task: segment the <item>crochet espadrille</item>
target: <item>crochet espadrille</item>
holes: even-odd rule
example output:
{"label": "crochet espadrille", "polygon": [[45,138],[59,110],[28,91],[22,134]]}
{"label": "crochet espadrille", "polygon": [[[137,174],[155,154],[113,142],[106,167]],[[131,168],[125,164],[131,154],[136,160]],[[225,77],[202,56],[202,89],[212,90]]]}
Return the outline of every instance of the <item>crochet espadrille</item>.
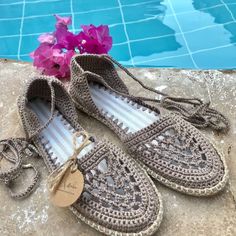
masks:
{"label": "crochet espadrille", "polygon": [[[43,159],[50,173],[60,173],[60,178],[62,175],[61,168],[70,160],[76,145],[76,157],[73,162],[82,173],[84,180],[84,185],[82,193],[77,201],[69,207],[76,216],[89,225],[99,231],[107,235],[133,236],[152,235],[158,228],[162,219],[163,208],[161,198],[155,186],[145,171],[134,161],[126,155],[118,148],[112,144],[101,140],[87,134],[79,124],[79,120],[74,104],[66,90],[60,81],[50,77],[43,77],[33,78],[26,86],[24,92],[18,101],[19,113],[22,121],[26,136],[25,140],[17,139],[17,145],[29,142],[35,146],[39,154]],[[52,189],[60,184],[57,178],[54,182]],[[73,135],[78,134],[76,138],[76,143],[73,143]],[[8,145],[6,144],[3,154],[7,151]],[[84,136],[88,138],[84,143]],[[13,142],[5,140],[5,142]]]}
{"label": "crochet espadrille", "polygon": [[[219,130],[228,130],[228,121],[224,116],[198,99],[185,99],[169,97],[162,93],[164,100],[159,100],[136,96],[132,96],[115,69],[115,64],[117,65],[144,88],[156,93],[160,94],[160,92],[146,86],[112,58],[106,55],[76,55],[71,62],[71,82],[69,91],[78,108],[101,121],[109,127],[116,133],[126,146],[128,151],[147,171],[151,176],[167,186],[181,192],[192,195],[201,196],[212,195],[223,189],[228,179],[228,171],[224,158],[217,150],[190,122],[197,127],[208,127]],[[159,109],[144,102],[145,101],[156,101],[161,103],[165,108],[172,108],[182,115],[182,119],[179,115],[172,113],[163,114]],[[189,105],[193,108],[190,111],[183,105]]]}

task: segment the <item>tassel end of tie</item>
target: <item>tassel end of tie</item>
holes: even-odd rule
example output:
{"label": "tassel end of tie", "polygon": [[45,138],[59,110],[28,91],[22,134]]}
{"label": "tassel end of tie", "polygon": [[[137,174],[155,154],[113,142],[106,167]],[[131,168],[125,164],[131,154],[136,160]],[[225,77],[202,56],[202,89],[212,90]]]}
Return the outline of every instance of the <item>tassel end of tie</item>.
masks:
{"label": "tassel end of tie", "polygon": [[189,122],[193,125],[198,128],[210,128],[216,131],[221,132],[227,132],[229,129],[229,122],[228,120],[223,114],[216,110],[212,108],[210,108],[210,102],[204,103],[202,100],[193,98],[193,99],[169,97],[164,97],[161,101],[161,106],[166,109],[170,110],[177,113],[177,114],[182,116],[182,118]]}

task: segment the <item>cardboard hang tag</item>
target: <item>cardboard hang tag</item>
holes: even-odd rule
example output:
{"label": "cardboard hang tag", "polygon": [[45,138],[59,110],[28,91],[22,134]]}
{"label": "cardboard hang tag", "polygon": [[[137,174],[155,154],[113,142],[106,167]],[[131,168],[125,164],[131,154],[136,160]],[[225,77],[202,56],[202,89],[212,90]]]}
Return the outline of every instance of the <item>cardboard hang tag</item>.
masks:
{"label": "cardboard hang tag", "polygon": [[78,169],[74,171],[73,172],[71,168],[68,168],[56,190],[52,193],[50,193],[50,199],[54,205],[61,207],[66,207],[70,206],[77,201],[81,194],[83,190],[84,186],[84,179],[83,175]]}

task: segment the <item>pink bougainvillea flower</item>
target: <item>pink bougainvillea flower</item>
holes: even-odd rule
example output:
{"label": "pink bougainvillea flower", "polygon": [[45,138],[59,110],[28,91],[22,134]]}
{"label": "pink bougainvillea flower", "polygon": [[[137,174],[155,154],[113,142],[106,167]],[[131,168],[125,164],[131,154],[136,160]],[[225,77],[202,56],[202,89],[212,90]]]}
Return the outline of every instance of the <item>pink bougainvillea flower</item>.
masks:
{"label": "pink bougainvillea flower", "polygon": [[59,78],[64,78],[69,79],[70,77],[70,67],[69,67],[71,59],[75,53],[73,50],[68,50],[67,52],[63,52],[56,50],[54,53],[53,57],[53,61],[55,64],[53,68],[57,67],[57,74],[54,73],[52,74]]}
{"label": "pink bougainvillea flower", "polygon": [[72,56],[76,53],[72,50],[68,50],[67,52],[63,52],[61,49],[56,46],[50,45],[46,43],[42,43],[35,51],[30,54],[34,61],[33,65],[44,74],[47,75],[52,75],[57,77],[58,78],[69,78],[70,74],[70,70],[69,66]]}
{"label": "pink bougainvillea flower", "polygon": [[62,17],[56,14],[53,16],[55,16],[57,21],[56,24],[56,28],[63,27],[68,28],[66,27],[72,23],[71,17]]}
{"label": "pink bougainvillea flower", "polygon": [[68,31],[68,25],[71,24],[71,17],[60,17],[59,15],[55,15],[57,22],[55,26],[56,26],[56,30],[54,33],[57,43],[61,48],[64,48],[68,50],[73,50],[78,46],[78,42],[76,37],[72,32]]}
{"label": "pink bougainvillea flower", "polygon": [[41,44],[42,43],[54,44],[56,40],[54,35],[50,33],[43,33],[45,34],[41,34],[38,38],[38,40]]}
{"label": "pink bougainvillea flower", "polygon": [[70,32],[69,33],[68,29],[62,27],[58,27],[54,34],[58,45],[59,46],[68,50],[74,50],[78,45],[78,41],[76,37],[77,36]]}
{"label": "pink bougainvillea flower", "polygon": [[111,49],[112,45],[112,38],[109,34],[109,29],[107,25],[101,25],[97,27],[91,24],[87,26],[82,24],[81,28],[84,30],[77,35],[77,39],[79,44],[78,49],[79,49],[81,54],[84,53],[88,53],[101,54],[106,53]]}
{"label": "pink bougainvillea flower", "polygon": [[70,78],[70,69],[69,67],[71,58],[78,50],[82,53],[89,53],[100,54],[107,53],[111,49],[112,45],[112,39],[109,34],[109,30],[108,26],[102,25],[97,27],[93,25],[81,25],[83,31],[76,35],[69,31],[67,26],[71,24],[71,17],[62,17],[58,15],[54,15],[56,18],[56,24],[55,26],[56,30],[52,33],[45,33],[40,35],[38,39],[40,43],[39,47],[33,52],[30,55],[34,61],[33,64],[42,74],[55,76],[60,79],[63,78]]}

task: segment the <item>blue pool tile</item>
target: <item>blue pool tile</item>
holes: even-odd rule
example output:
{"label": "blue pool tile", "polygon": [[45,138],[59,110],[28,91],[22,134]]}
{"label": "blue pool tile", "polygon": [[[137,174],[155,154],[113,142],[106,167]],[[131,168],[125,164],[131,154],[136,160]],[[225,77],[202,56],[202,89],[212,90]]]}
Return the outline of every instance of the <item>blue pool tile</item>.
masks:
{"label": "blue pool tile", "polygon": [[235,0],[224,0],[225,3],[229,5],[233,3],[234,4],[235,4]]}
{"label": "blue pool tile", "polygon": [[32,61],[32,60],[29,55],[24,55],[22,56],[21,54],[20,58],[21,60],[26,61]]}
{"label": "blue pool tile", "polygon": [[75,14],[74,17],[75,21],[74,21],[76,28],[79,28],[81,24],[92,24],[96,25],[105,24],[111,25],[119,23],[122,23],[122,21],[119,10],[115,9],[111,9],[111,10],[95,12],[93,14],[87,13],[82,15],[80,14]]}
{"label": "blue pool tile", "polygon": [[21,21],[19,20],[15,20],[1,21],[0,19],[0,36],[6,36],[17,35],[19,34],[20,24],[21,26]]}
{"label": "blue pool tile", "polygon": [[227,5],[231,14],[232,14],[235,21],[236,18],[236,4],[232,4],[230,5],[231,4]]}
{"label": "blue pool tile", "polygon": [[32,34],[46,32],[50,32],[54,31],[55,27],[55,23],[56,21],[53,16],[48,16],[46,17],[38,17],[29,19],[25,19],[24,21],[23,30],[23,34]]}
{"label": "blue pool tile", "polygon": [[[156,64],[153,62],[161,60],[165,60],[165,64],[169,60],[170,60],[170,64],[176,62],[179,65],[176,67],[180,67],[182,68],[186,66],[186,68],[197,68],[197,65],[192,61],[195,60],[190,57],[189,52],[186,46],[186,42],[181,34],[176,34],[176,35],[163,38],[156,39],[137,42],[135,43],[131,43],[131,48],[134,59],[135,65],[139,65],[139,60],[140,56],[145,58],[141,60],[144,61],[151,59],[155,59],[149,64],[153,66]],[[141,53],[140,49],[142,49],[145,48],[145,51]],[[182,64],[179,63],[183,63],[183,66],[178,66]],[[145,66],[148,65],[148,61],[145,65]],[[162,64],[157,64],[158,66]]]}
{"label": "blue pool tile", "polygon": [[[134,40],[138,39],[156,37],[162,37],[166,35],[168,36],[170,35],[174,35],[176,32],[171,28],[160,20],[156,20],[158,19],[154,20],[153,20],[142,22],[132,24],[128,24],[126,25],[127,31],[129,35],[130,40]],[[144,30],[140,30],[141,27]]]}
{"label": "blue pool tile", "polygon": [[[198,12],[198,11],[191,13],[178,15],[177,17],[182,29],[182,31],[189,31],[198,29],[213,25],[220,24],[224,24],[224,23],[232,21],[232,18],[226,8],[221,6],[213,9],[210,9]],[[218,13],[221,12],[221,14]]]}
{"label": "blue pool tile", "polygon": [[113,39],[113,43],[115,44],[118,43],[122,43],[128,41],[126,40],[126,36],[125,34],[123,25],[118,25],[110,28],[110,33]]}
{"label": "blue pool tile", "polygon": [[160,1],[158,2],[152,2],[149,4],[141,4],[142,2],[137,5],[133,6],[132,3],[130,6],[124,7],[123,8],[122,7],[125,20],[125,22],[133,21],[137,21],[143,19],[151,18],[152,17],[161,18],[165,15],[166,7],[165,5],[161,4],[160,5]]}
{"label": "blue pool tile", "polygon": [[229,37],[230,42],[232,43],[236,43],[236,21],[235,23],[231,23],[231,24],[224,25],[224,27],[231,35]]}
{"label": "blue pool tile", "polygon": [[[159,0],[89,0],[85,1],[81,0],[25,0],[25,17],[22,22],[23,24],[23,33],[20,54],[20,60],[30,60],[28,53],[36,49],[38,45],[37,39],[40,33],[54,31],[55,20],[52,14],[57,13],[64,16],[74,15],[74,26],[77,33],[80,29],[80,24],[108,24],[110,27],[110,32],[113,38],[114,46],[111,53],[115,58],[127,65],[132,65],[130,56],[129,45],[131,49],[131,53],[135,65],[148,66],[157,66],[195,68],[229,68],[234,66],[236,51],[235,46],[230,46],[230,43],[236,43],[236,23],[229,24],[230,21],[235,21],[236,13],[236,9],[235,0]],[[0,8],[1,12],[0,21],[0,54],[8,57],[17,59],[20,28],[22,18],[23,0],[0,0]],[[120,11],[121,9],[123,13],[125,24],[129,39],[128,43]],[[72,25],[68,28],[72,29]],[[182,29],[184,33],[183,37]]]}
{"label": "blue pool tile", "polygon": [[[220,25],[216,25],[216,26],[202,30],[195,32],[185,34],[185,37],[188,43],[189,47],[192,52],[199,50],[221,46],[226,45],[231,43],[231,40],[232,34],[222,26]],[[235,34],[236,32],[236,23],[231,23],[231,27]],[[205,41],[204,38],[208,38]]]}
{"label": "blue pool tile", "polygon": [[11,5],[21,5],[22,3],[22,1],[10,0],[1,0],[0,5],[1,6],[6,5],[10,6]]}
{"label": "blue pool tile", "polygon": [[[144,56],[148,56],[154,53],[161,53],[166,52],[173,51],[176,53],[182,46],[178,41],[177,43],[175,36],[167,36],[169,37],[155,39],[140,41],[131,43],[131,47],[133,56],[137,56],[141,55]],[[186,53],[186,51],[182,51],[181,53]]]}
{"label": "blue pool tile", "polygon": [[192,10],[203,8],[209,8],[213,7],[217,5],[222,5],[222,4],[221,0],[195,0],[191,1],[187,0],[178,0],[180,1],[174,0],[169,0],[167,1],[171,3],[167,5],[171,5],[173,7],[174,11],[177,15],[183,12],[194,11]]}
{"label": "blue pool tile", "polygon": [[159,4],[160,1],[163,1],[161,0],[128,0],[130,1],[124,0],[120,0],[120,2],[122,6],[130,5],[139,4],[137,5],[141,4],[142,5],[146,4],[146,5],[154,3]]}
{"label": "blue pool tile", "polygon": [[11,18],[21,18],[22,16],[22,9],[23,5],[22,4],[18,4],[16,5],[0,5],[0,13],[1,11],[0,19]]}
{"label": "blue pool tile", "polygon": [[8,38],[7,40],[0,38],[0,55],[16,55],[18,50],[18,48],[19,38],[17,37],[11,37],[13,38]]}
{"label": "blue pool tile", "polygon": [[173,15],[169,15],[167,14],[163,19],[163,24],[164,24],[175,31],[175,33],[180,33],[181,31],[179,27],[177,22],[176,21],[175,17]]}
{"label": "blue pool tile", "polygon": [[219,6],[222,6],[223,4],[224,3],[220,0],[198,0],[196,1],[196,0],[192,2],[194,3],[192,3],[195,9],[199,9],[212,8]]}
{"label": "blue pool tile", "polygon": [[38,36],[23,36],[22,38],[21,49],[20,53],[23,54],[28,54],[36,49],[39,45],[38,39],[37,41]]}
{"label": "blue pool tile", "polygon": [[128,48],[128,45],[127,44],[123,44],[125,45],[114,46],[110,52],[108,53],[110,54],[119,61],[126,61],[130,60],[130,56]]}
{"label": "blue pool tile", "polygon": [[73,0],[73,8],[74,12],[79,13],[79,12],[94,11],[102,9],[116,8],[118,7],[118,3],[117,0],[108,0],[104,1],[98,0],[86,0],[86,4],[84,0]]}
{"label": "blue pool tile", "polygon": [[55,14],[66,13],[70,14],[71,13],[70,6],[70,1],[47,1],[43,2],[27,3],[25,6],[25,17],[31,16],[44,15],[51,15]]}
{"label": "blue pool tile", "polygon": [[162,57],[162,56],[158,54],[154,54],[147,58],[148,57],[144,58],[140,57],[139,59],[135,61],[135,65],[137,66],[148,67],[169,67],[171,68],[176,66],[180,68],[194,68],[194,66],[191,59],[189,55],[180,56],[176,57],[175,56],[171,57]]}
{"label": "blue pool tile", "polygon": [[7,55],[5,58],[9,60],[14,60],[15,61],[16,60],[16,56],[15,55],[11,56],[12,55]]}
{"label": "blue pool tile", "polygon": [[206,51],[199,53],[194,54],[194,57],[196,61],[200,68],[205,69],[210,69],[208,68],[217,69],[236,69],[236,45],[229,45],[228,47],[220,48],[212,50]]}

